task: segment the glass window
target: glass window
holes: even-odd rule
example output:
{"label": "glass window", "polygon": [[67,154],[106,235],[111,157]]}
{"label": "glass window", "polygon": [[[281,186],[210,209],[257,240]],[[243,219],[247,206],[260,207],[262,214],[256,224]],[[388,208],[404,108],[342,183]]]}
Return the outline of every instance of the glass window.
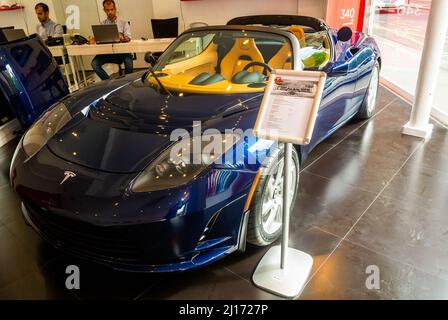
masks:
{"label": "glass window", "polygon": [[[264,90],[266,83],[272,69],[292,69],[292,51],[289,39],[281,35],[265,32],[238,30],[209,30],[185,34],[175,41],[160,58],[154,69],[159,73],[158,78],[168,90],[185,91],[200,93],[225,93],[258,92]],[[157,86],[156,80],[150,77],[149,80]]]}
{"label": "glass window", "polygon": [[329,61],[331,56],[330,52],[330,44],[327,32],[322,31],[320,32],[316,32],[306,33],[304,39],[304,44],[299,38],[299,43],[306,45],[301,48],[301,58],[305,69],[322,69]]}
{"label": "glass window", "polygon": [[420,63],[425,37],[426,30],[431,4],[431,0],[371,0],[371,11],[369,25],[369,33],[374,36],[382,52],[382,78],[386,80],[393,88],[396,88],[410,96],[414,96],[416,87]]}
{"label": "glass window", "polygon": [[200,54],[204,52],[204,51],[209,45],[213,39],[213,35],[209,34],[205,34],[207,35],[196,37],[192,37],[187,41],[182,42],[179,46],[175,48],[175,49],[166,64],[170,64],[182,61],[191,58],[195,57]]}
{"label": "glass window", "polygon": [[301,47],[300,51],[300,55],[303,64],[303,68],[307,70],[320,70],[331,60],[331,47],[328,32],[324,31],[316,31],[310,27],[299,25],[291,25],[282,29],[292,32],[297,38]]}
{"label": "glass window", "polygon": [[447,105],[448,94],[447,90],[448,86],[448,29],[444,40],[445,42],[444,50],[442,58],[442,64],[440,69],[440,73],[438,78],[436,91],[435,92],[434,103],[434,107],[437,109],[434,115],[448,125],[448,103]]}

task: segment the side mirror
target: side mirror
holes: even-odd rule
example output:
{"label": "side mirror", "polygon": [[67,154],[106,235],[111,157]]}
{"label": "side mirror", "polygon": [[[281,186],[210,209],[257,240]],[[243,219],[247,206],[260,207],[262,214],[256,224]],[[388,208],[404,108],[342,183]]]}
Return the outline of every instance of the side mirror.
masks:
{"label": "side mirror", "polygon": [[344,27],[340,29],[337,34],[337,40],[343,42],[349,41],[352,37],[353,35],[353,31],[348,27]]}
{"label": "side mirror", "polygon": [[148,52],[145,54],[145,58],[144,58],[146,62],[152,66],[153,66],[157,63],[157,59],[153,54],[152,52]]}

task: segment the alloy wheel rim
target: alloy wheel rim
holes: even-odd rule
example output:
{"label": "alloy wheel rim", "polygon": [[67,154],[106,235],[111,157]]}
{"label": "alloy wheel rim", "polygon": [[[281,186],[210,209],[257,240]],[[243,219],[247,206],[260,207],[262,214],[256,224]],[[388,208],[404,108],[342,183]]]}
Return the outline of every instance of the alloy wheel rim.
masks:
{"label": "alloy wheel rim", "polygon": [[[262,224],[265,232],[270,235],[277,233],[282,226],[283,200],[283,176],[284,160],[281,160],[279,163],[275,172],[269,176],[267,183],[267,189],[264,195],[262,209]],[[289,192],[289,205],[291,206],[296,187],[297,179],[297,168],[293,162],[291,173]]]}
{"label": "alloy wheel rim", "polygon": [[374,69],[369,87],[368,98],[367,97],[368,107],[369,114],[373,112],[375,108],[377,96],[378,84],[379,77],[377,68],[374,68]]}

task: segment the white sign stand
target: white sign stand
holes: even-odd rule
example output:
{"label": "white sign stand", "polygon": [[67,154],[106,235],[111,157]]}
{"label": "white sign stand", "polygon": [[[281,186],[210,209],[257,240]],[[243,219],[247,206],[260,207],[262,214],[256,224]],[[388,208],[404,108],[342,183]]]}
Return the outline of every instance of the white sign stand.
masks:
{"label": "white sign stand", "polygon": [[[264,100],[253,132],[257,137],[270,139],[285,142],[284,159],[283,204],[283,230],[281,246],[277,246],[270,249],[260,262],[253,276],[253,281],[257,287],[286,298],[294,298],[299,296],[305,286],[313,265],[313,258],[308,254],[289,247],[289,238],[290,216],[291,211],[289,195],[290,179],[292,160],[292,142],[300,144],[306,144],[310,142],[322,96],[326,75],[322,73],[312,72],[276,70],[271,76]],[[284,129],[274,137],[271,130],[279,132],[277,127],[272,128],[273,119],[278,115],[279,108],[282,108],[284,102],[284,108],[289,108],[289,112],[294,109],[299,109],[294,115],[303,118],[304,113],[308,115],[306,121],[301,120],[303,124],[298,132],[292,125],[290,130]],[[279,78],[283,74],[288,78],[285,85],[289,89],[293,81],[292,77],[296,76],[297,88],[289,102],[283,97],[275,101],[271,94],[275,90],[280,93],[284,88],[280,85]],[[303,98],[303,104],[295,106],[294,102],[298,101],[296,97]],[[310,92],[302,93],[305,83],[305,88],[311,88]],[[308,85],[315,82],[314,88]],[[274,112],[275,117],[268,117]],[[291,119],[282,119],[286,121]]]}
{"label": "white sign stand", "polygon": [[281,246],[277,246],[270,249],[260,262],[253,276],[253,280],[256,286],[270,292],[286,298],[294,298],[299,296],[305,285],[311,271],[313,264],[313,258],[308,254],[289,247],[289,230],[290,212],[288,196],[290,192],[285,192],[289,187],[291,161],[292,157],[292,144],[288,143],[285,146],[285,156],[283,194],[283,233]]}

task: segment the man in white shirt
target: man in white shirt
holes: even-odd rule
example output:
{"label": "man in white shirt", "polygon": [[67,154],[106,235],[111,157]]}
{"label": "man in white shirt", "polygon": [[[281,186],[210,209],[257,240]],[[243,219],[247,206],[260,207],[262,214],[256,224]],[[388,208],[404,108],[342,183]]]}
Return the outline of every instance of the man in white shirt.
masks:
{"label": "man in white shirt", "polygon": [[40,23],[37,25],[36,30],[37,34],[46,42],[50,36],[54,38],[59,37],[63,37],[63,29],[61,25],[51,20],[49,16],[49,6],[44,3],[38,3],[35,7],[35,12]]}
{"label": "man in white shirt", "polygon": [[[133,72],[133,58],[132,54],[110,54],[108,55],[98,55],[93,59],[92,63],[92,67],[95,72],[100,78],[102,80],[107,80],[110,78],[106,71],[102,67],[104,64],[111,63],[119,64],[120,65],[124,63],[125,69],[125,73],[129,74]],[[132,36],[129,22],[122,20],[118,19],[116,5],[114,0],[103,0],[103,9],[107,15],[107,19],[101,22],[104,24],[116,24],[118,28],[120,35],[120,40],[123,42],[129,42]]]}

